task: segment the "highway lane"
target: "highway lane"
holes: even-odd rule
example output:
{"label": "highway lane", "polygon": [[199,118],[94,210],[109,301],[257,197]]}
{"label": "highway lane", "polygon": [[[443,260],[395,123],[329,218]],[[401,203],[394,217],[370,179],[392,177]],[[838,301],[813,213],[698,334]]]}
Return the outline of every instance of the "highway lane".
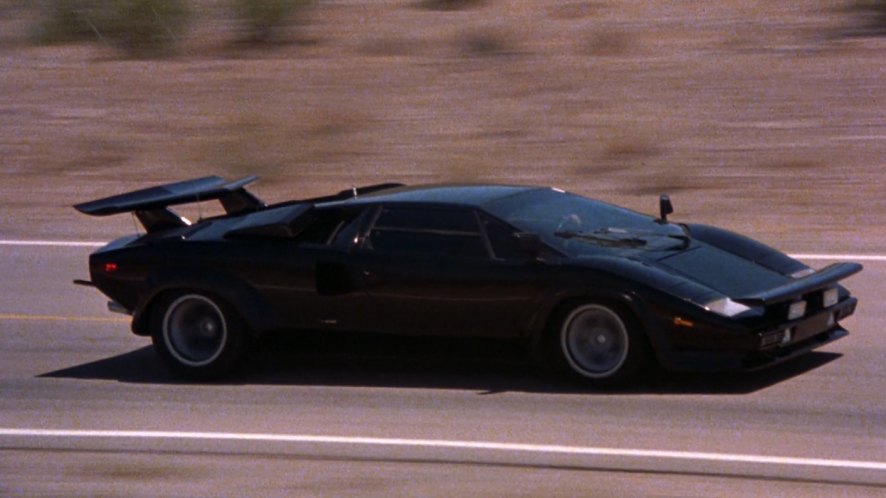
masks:
{"label": "highway lane", "polygon": [[466,494],[573,495],[595,490],[598,495],[707,496],[717,494],[867,495],[886,492],[886,471],[870,468],[735,461],[731,454],[886,463],[886,371],[881,329],[886,311],[879,303],[886,271],[882,262],[867,262],[865,271],[848,282],[862,302],[857,315],[846,322],[853,334],[820,352],[775,369],[751,375],[672,375],[624,393],[587,393],[531,371],[517,354],[500,358],[485,345],[469,343],[437,358],[437,345],[410,348],[411,354],[389,354],[385,346],[359,355],[360,343],[319,343],[321,352],[283,351],[277,346],[306,347],[315,343],[280,341],[262,351],[243,375],[228,382],[204,385],[175,381],[159,364],[145,340],[129,334],[127,323],[104,311],[104,301],[96,291],[71,285],[71,279],[84,277],[87,248],[3,247],[0,309],[0,429],[53,429],[99,431],[171,431],[250,435],[261,434],[436,441],[707,453],[726,456],[727,461],[533,451],[489,450],[455,446],[371,444],[319,442],[165,438],[18,436],[0,435],[0,495],[62,494],[67,495],[291,495],[392,494],[449,496]]}

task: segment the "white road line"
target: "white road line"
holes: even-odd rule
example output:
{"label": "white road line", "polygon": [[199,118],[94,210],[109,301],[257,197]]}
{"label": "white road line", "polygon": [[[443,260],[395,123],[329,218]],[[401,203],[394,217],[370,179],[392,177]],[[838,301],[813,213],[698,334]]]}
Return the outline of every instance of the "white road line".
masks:
{"label": "white road line", "polygon": [[683,460],[736,463],[741,463],[886,471],[886,462],[853,460],[845,460],[740,454],[703,452],[573,446],[450,440],[386,438],[258,433],[155,431],[36,429],[0,428],[0,437],[47,438],[78,438],[165,440],[189,440],[302,443],[338,445],[385,446],[431,448],[443,448],[527,453]]}
{"label": "white road line", "polygon": [[[36,246],[59,247],[100,247],[106,244],[105,242],[83,241],[64,241],[42,240],[0,240],[0,246]],[[865,261],[877,261],[881,262],[886,261],[886,255],[870,254],[831,254],[799,253],[797,254],[789,254],[790,257],[798,259],[815,260],[842,260]]]}
{"label": "white road line", "polygon": [[101,247],[107,243],[102,242],[78,241],[62,241],[40,240],[0,240],[0,246],[25,246],[64,247]]}
{"label": "white road line", "polygon": [[863,261],[886,261],[886,255],[873,255],[851,254],[789,254],[789,256],[796,259],[819,260],[840,260]]}

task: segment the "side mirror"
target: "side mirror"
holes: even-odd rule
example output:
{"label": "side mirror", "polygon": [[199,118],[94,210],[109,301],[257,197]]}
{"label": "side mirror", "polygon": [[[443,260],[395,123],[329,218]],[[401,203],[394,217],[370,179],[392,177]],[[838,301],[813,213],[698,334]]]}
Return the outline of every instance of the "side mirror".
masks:
{"label": "side mirror", "polygon": [[667,223],[667,215],[674,212],[673,206],[668,195],[660,195],[659,204],[660,216],[659,223]]}

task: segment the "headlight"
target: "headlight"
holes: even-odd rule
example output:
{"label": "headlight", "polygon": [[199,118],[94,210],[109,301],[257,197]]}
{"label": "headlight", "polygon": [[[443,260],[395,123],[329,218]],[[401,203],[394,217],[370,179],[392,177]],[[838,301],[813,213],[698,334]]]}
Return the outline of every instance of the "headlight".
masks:
{"label": "headlight", "polygon": [[830,288],[825,290],[823,294],[823,307],[829,307],[837,304],[839,297],[837,288]]}
{"label": "headlight", "polygon": [[715,313],[728,317],[732,317],[747,311],[751,310],[751,308],[745,305],[732,300],[730,298],[726,297],[708,303],[704,305],[704,308]]}
{"label": "headlight", "polygon": [[795,320],[800,318],[805,315],[806,309],[806,301],[800,300],[790,304],[788,312],[788,320]]}

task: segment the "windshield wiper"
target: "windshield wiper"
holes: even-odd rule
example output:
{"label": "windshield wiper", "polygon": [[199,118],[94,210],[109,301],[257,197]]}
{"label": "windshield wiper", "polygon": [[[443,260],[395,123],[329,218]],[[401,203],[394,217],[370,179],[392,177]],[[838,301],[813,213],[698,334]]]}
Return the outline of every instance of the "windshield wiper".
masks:
{"label": "windshield wiper", "polygon": [[631,236],[623,237],[614,237],[608,232],[596,231],[593,233],[588,233],[572,231],[558,231],[553,234],[561,238],[568,239],[576,239],[596,244],[605,247],[640,247],[646,245],[646,240],[636,237]]}
{"label": "windshield wiper", "polygon": [[682,249],[688,248],[691,242],[691,237],[685,233],[664,233],[647,230],[632,230],[610,227],[595,230],[595,233],[610,234],[614,233],[619,234],[629,234],[637,236],[650,237],[664,237],[676,239],[682,242]]}

